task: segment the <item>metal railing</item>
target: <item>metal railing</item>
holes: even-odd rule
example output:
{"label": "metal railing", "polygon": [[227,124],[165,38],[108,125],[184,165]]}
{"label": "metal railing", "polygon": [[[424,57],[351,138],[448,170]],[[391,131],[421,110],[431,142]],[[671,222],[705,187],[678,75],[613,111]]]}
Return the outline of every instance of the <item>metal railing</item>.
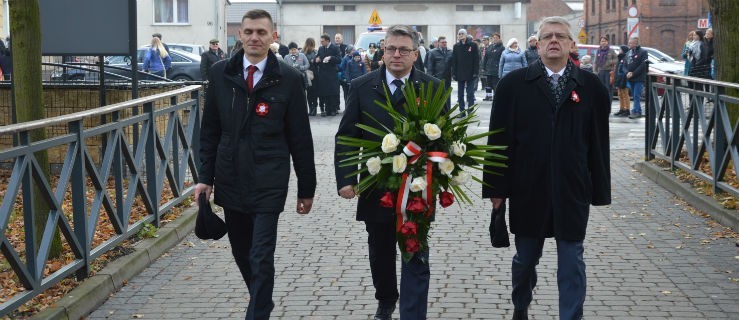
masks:
{"label": "metal railing", "polygon": [[[74,275],[81,280],[90,274],[92,261],[136,233],[146,224],[159,225],[161,216],[193,193],[192,181],[197,181],[198,148],[200,129],[202,86],[192,85],[167,92],[112,105],[42,120],[4,126],[0,126],[0,137],[16,134],[19,144],[0,151],[0,159],[7,184],[0,183],[0,261],[8,264],[21,286],[16,294],[0,304],[0,317],[6,315],[24,303],[68,276]],[[56,230],[60,231],[71,261],[52,271],[48,268],[50,247]],[[38,161],[37,152],[53,150],[64,155],[60,170],[48,177]],[[34,199],[42,199],[50,210],[42,232],[38,237],[34,232]],[[65,132],[47,138],[42,141],[31,141],[32,130],[65,127]],[[115,233],[101,240],[98,230],[103,219]],[[138,215],[131,213],[135,203],[142,203],[146,211]],[[12,230],[10,222],[22,219],[23,230]],[[110,121],[102,122],[95,120],[107,116]],[[22,239],[8,234],[23,234]],[[168,190],[165,198],[163,189]]]}
{"label": "metal railing", "polygon": [[646,136],[645,155],[648,160],[656,158],[668,161],[672,169],[679,168],[712,185],[714,192],[722,191],[739,197],[736,176],[726,175],[730,165],[736,170],[739,159],[737,148],[739,141],[737,121],[730,118],[727,108],[739,108],[739,95],[726,93],[732,89],[739,90],[739,84],[682,76],[650,73],[648,77]]}

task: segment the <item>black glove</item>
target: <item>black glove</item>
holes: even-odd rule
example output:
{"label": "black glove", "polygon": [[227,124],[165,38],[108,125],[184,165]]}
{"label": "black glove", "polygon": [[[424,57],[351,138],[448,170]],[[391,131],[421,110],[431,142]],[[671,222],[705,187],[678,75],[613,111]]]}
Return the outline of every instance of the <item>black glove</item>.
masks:
{"label": "black glove", "polygon": [[493,209],[491,215],[491,222],[489,228],[492,246],[496,248],[506,247],[510,246],[508,231],[505,219],[506,206],[504,201],[497,209]]}

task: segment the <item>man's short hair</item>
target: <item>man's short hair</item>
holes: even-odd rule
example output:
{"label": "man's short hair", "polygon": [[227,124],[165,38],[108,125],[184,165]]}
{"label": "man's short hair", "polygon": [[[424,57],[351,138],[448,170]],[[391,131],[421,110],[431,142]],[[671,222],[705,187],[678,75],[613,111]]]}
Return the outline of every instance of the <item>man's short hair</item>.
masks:
{"label": "man's short hair", "polygon": [[628,40],[634,40],[637,45],[639,44],[639,38],[637,37],[632,37]]}
{"label": "man's short hair", "polygon": [[246,19],[255,20],[265,18],[269,20],[270,27],[274,26],[273,25],[273,21],[271,15],[267,11],[260,9],[254,9],[247,11],[242,18],[242,24],[245,18]]}
{"label": "man's short hair", "polygon": [[160,40],[162,39],[162,35],[159,33],[155,33],[151,35],[153,36],[151,37],[156,37],[160,39]]}
{"label": "man's short hair", "polygon": [[418,33],[411,27],[407,25],[393,25],[387,30],[385,39],[391,36],[403,36],[408,37],[412,39],[413,47],[414,50],[420,46],[420,41]]}
{"label": "man's short hair", "polygon": [[446,37],[444,36],[439,36],[438,39],[438,41],[446,40]]}
{"label": "man's short hair", "polygon": [[497,36],[498,38],[502,38],[501,37],[500,33],[496,32],[491,36],[495,37]]}
{"label": "man's short hair", "polygon": [[542,20],[538,28],[537,34],[537,38],[541,40],[541,29],[542,29],[544,25],[551,24],[559,24],[564,26],[567,28],[569,37],[572,41],[575,39],[572,33],[571,26],[567,19],[564,18],[560,16],[550,16],[552,17],[547,17]]}
{"label": "man's short hair", "polygon": [[331,41],[331,39],[329,35],[325,33],[323,34],[322,34],[320,38],[327,41]]}

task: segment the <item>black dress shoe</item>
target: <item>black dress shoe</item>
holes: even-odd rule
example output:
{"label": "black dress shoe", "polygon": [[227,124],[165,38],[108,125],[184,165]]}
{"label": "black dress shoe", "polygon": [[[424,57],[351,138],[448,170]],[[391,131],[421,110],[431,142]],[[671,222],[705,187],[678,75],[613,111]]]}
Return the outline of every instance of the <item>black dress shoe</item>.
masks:
{"label": "black dress shoe", "polygon": [[378,307],[375,314],[373,319],[376,320],[392,320],[392,315],[395,309],[395,305],[391,305],[385,306],[382,305],[378,306]]}
{"label": "black dress shoe", "polygon": [[527,320],[528,318],[527,313],[527,309],[523,309],[525,310],[514,310],[513,317],[512,319],[515,320]]}

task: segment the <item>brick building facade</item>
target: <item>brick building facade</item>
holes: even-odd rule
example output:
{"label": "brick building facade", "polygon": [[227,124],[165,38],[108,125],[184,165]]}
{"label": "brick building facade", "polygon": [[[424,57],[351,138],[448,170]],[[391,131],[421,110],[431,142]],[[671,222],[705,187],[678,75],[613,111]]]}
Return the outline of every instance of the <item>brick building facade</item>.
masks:
{"label": "brick building facade", "polygon": [[639,25],[639,38],[642,45],[656,48],[676,58],[680,58],[681,51],[689,31],[696,30],[698,19],[707,17],[708,8],[708,0],[584,0],[584,16],[589,44],[597,44],[602,35],[607,36],[613,45],[619,45],[628,43],[627,19],[629,6],[635,5],[638,11]]}

